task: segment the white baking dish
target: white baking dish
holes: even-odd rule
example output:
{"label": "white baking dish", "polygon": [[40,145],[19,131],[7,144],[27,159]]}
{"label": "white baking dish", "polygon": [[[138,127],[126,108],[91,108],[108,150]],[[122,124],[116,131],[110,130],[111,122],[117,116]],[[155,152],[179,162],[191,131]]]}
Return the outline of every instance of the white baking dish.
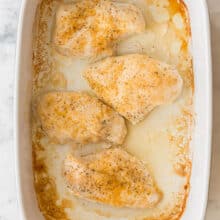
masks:
{"label": "white baking dish", "polygon": [[[191,182],[191,189],[185,212],[182,218],[184,220],[200,220],[204,219],[208,190],[210,162],[211,146],[211,133],[212,111],[212,80],[211,63],[210,42],[209,21],[207,7],[205,0],[184,0],[189,10],[190,14],[192,33],[192,49],[194,66],[195,82],[195,105],[196,119],[194,135],[192,142],[193,164]],[[32,161],[32,153],[30,136],[31,136],[30,122],[31,102],[31,87],[32,83],[31,79],[32,71],[32,30],[35,14],[36,7],[39,2],[38,0],[23,0],[21,9],[20,20],[18,31],[17,52],[16,80],[15,99],[15,137],[16,155],[17,185],[18,195],[22,219],[29,220],[39,220],[43,219],[37,205],[33,184]]]}

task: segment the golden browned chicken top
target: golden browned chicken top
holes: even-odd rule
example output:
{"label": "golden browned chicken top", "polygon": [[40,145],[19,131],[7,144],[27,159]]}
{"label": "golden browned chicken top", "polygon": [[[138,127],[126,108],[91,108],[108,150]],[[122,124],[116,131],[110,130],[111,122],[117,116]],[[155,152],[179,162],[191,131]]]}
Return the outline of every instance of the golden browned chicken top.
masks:
{"label": "golden browned chicken top", "polygon": [[131,4],[114,2],[107,0],[83,0],[76,3],[61,4],[56,13],[55,31],[54,32],[53,41],[58,51],[64,55],[71,56],[79,56],[83,57],[96,56],[101,54],[108,55],[112,55],[114,48],[114,41],[124,36],[144,31],[145,27],[145,23],[144,18],[140,10],[135,6]]}
{"label": "golden browned chicken top", "polygon": [[68,187],[73,194],[78,197],[118,207],[143,208],[148,208],[156,206],[162,197],[162,194],[156,185],[145,164],[128,153],[124,150],[119,148],[112,148],[89,156],[85,156],[81,158],[77,158],[71,155],[67,156],[64,163],[64,177]]}
{"label": "golden browned chicken top", "polygon": [[90,143],[96,143],[102,141],[106,141],[115,144],[122,144],[127,132],[127,131],[124,119],[116,112],[96,98],[84,92],[50,92],[40,97],[38,102],[37,111],[43,129],[50,139],[61,144],[72,141],[83,144]]}
{"label": "golden browned chicken top", "polygon": [[135,124],[141,121],[151,110],[160,105],[172,102],[180,95],[182,87],[182,80],[177,70],[171,66],[153,59],[146,55],[138,54],[127,55],[107,58],[90,66],[84,73],[84,76],[87,80],[90,86],[94,91],[98,97],[111,106],[123,116]]}

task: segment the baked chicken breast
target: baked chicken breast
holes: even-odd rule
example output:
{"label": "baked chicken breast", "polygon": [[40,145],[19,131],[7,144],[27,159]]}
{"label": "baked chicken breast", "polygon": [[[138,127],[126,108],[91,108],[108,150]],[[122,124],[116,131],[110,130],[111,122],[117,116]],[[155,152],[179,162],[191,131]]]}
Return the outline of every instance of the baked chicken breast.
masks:
{"label": "baked chicken breast", "polygon": [[43,129],[50,139],[56,143],[63,144],[72,141],[82,144],[93,143],[97,143],[103,141],[109,142],[113,144],[122,144],[127,132],[127,130],[124,119],[116,112],[111,108],[104,104],[95,97],[83,92],[50,92],[41,96],[37,104],[37,112]]}
{"label": "baked chicken breast", "polygon": [[120,148],[112,148],[95,154],[79,158],[69,155],[66,158],[64,162],[64,176],[67,186],[74,196],[93,201],[106,204],[117,207],[142,208],[151,208],[157,205],[161,199],[162,195],[156,184],[144,163]]}
{"label": "baked chicken breast", "polygon": [[90,66],[88,68],[83,74],[90,86],[99,98],[112,107],[123,116],[134,124],[139,122],[144,119],[147,114],[157,106],[173,102],[181,93],[183,81],[177,70],[171,66],[151,58],[146,55],[140,54],[132,54],[116,57],[109,57]]}
{"label": "baked chicken breast", "polygon": [[58,51],[62,54],[68,56],[88,57],[102,55],[112,55],[114,48],[114,42],[119,39],[126,36],[144,31],[145,27],[145,21],[140,9],[133,5],[132,4],[115,2],[107,0],[83,0],[78,2],[65,4],[61,4],[56,13],[55,28],[53,36],[53,42]]}

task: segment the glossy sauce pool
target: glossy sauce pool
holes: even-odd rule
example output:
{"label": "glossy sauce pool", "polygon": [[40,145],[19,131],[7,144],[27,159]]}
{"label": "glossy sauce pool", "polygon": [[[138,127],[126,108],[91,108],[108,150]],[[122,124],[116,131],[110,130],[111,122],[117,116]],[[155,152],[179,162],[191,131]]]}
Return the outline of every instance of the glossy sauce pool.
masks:
{"label": "glossy sauce pool", "polygon": [[[62,175],[62,164],[67,153],[73,150],[73,145],[59,146],[51,143],[43,133],[36,119],[33,103],[32,134],[35,187],[39,206],[46,219],[52,219],[63,220],[67,219],[76,220],[101,219],[162,220],[170,220],[179,219],[184,210],[190,187],[191,162],[190,151],[190,144],[192,133],[194,117],[193,112],[193,96],[194,86],[192,66],[192,60],[190,52],[191,33],[187,10],[183,2],[176,0],[125,0],[119,2],[130,2],[141,8],[146,20],[146,31],[141,34],[132,36],[119,42],[117,46],[117,55],[132,53],[145,53],[154,58],[176,66],[184,81],[184,87],[181,95],[174,103],[156,108],[140,123],[134,126],[128,123],[128,135],[123,146],[129,152],[145,162],[163,193],[163,200],[154,209],[129,209],[115,208],[75,198],[66,188]],[[32,99],[34,104],[36,96],[44,92],[54,90],[62,90],[91,91],[86,82],[81,75],[84,69],[93,61],[88,59],[71,58],[60,55],[54,50],[51,40],[54,16],[58,2],[51,0],[43,0],[38,8],[34,26],[35,32],[34,36],[33,79],[33,90]]]}

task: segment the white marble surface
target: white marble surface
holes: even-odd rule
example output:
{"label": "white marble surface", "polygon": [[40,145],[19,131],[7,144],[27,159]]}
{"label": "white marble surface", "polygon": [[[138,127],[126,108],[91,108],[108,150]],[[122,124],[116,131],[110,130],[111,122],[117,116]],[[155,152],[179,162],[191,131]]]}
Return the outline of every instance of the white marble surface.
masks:
{"label": "white marble surface", "polygon": [[[16,199],[15,176],[14,165],[13,132],[13,99],[14,77],[14,63],[16,39],[16,33],[19,11],[21,0],[0,0],[0,156],[0,220],[17,220],[19,212]],[[209,199],[206,220],[220,220],[220,177],[219,173],[220,167],[220,141],[220,62],[220,0],[208,0],[211,18],[212,35],[213,55],[214,79],[214,115],[213,150],[213,155],[211,177]]]}
{"label": "white marble surface", "polygon": [[13,131],[13,98],[14,76],[14,58],[15,54],[16,34],[17,24],[19,9],[21,1],[19,0],[0,0],[0,220],[18,220],[18,211],[16,198],[15,179],[14,164]]}
{"label": "white marble surface", "polygon": [[211,23],[212,45],[213,69],[213,79],[214,93],[214,97],[213,101],[214,105],[213,111],[214,115],[213,122],[213,142],[212,163],[211,176],[209,196],[208,206],[207,211],[206,220],[220,220],[220,144],[220,87],[220,0],[208,0],[209,6]]}

